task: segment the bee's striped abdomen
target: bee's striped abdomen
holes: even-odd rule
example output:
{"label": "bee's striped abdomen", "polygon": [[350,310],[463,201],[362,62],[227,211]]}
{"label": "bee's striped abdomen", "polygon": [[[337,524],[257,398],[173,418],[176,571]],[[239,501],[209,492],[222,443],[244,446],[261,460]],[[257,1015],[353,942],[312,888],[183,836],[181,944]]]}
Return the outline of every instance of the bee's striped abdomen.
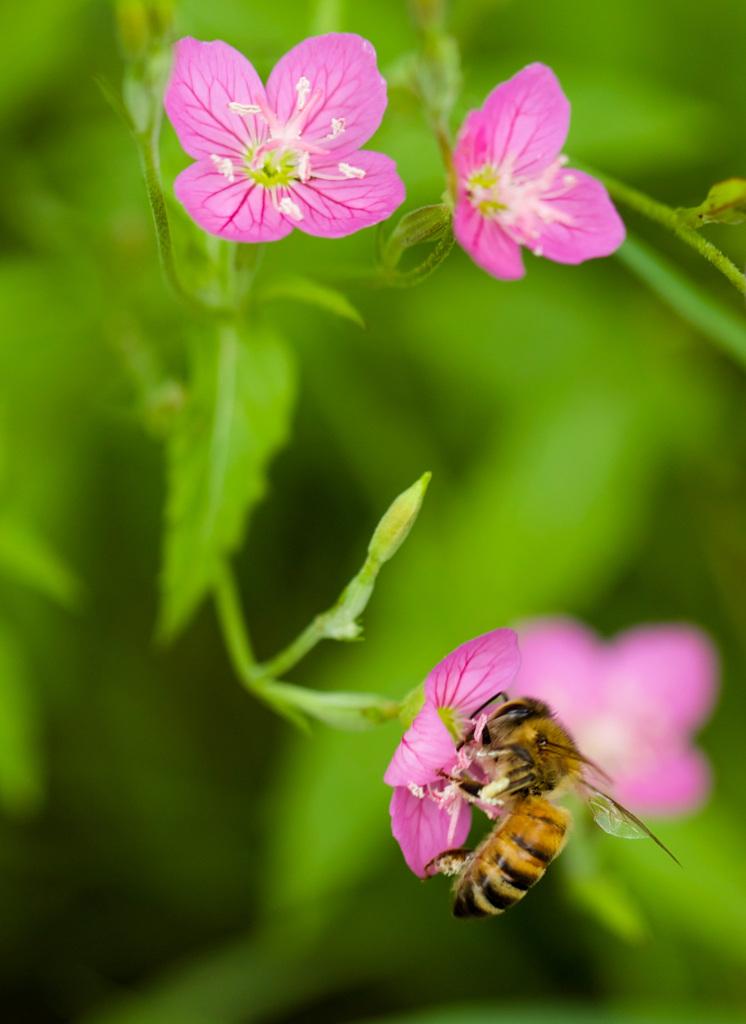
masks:
{"label": "bee's striped abdomen", "polygon": [[569,812],[538,797],[528,797],[515,808],[480,845],[457,883],[454,914],[459,917],[473,917],[499,914],[521,899],[527,890],[542,877],[548,865],[563,849],[571,819]]}

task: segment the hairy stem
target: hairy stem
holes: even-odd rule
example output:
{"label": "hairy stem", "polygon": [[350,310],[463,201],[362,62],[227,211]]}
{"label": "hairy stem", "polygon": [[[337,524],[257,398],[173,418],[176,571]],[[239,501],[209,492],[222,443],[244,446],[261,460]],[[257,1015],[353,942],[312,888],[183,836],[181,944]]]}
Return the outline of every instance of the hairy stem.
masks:
{"label": "hairy stem", "polygon": [[613,178],[593,170],[593,175],[603,182],[612,198],[622,203],[670,230],[718,269],[742,294],[746,293],[746,278],[736,265],[715,246],[700,235],[697,231],[682,224],[676,210]]}

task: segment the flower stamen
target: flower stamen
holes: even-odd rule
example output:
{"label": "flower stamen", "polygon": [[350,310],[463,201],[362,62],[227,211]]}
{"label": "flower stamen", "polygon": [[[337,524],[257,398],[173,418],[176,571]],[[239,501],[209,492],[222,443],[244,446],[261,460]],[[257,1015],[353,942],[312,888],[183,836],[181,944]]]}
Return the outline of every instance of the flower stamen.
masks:
{"label": "flower stamen", "polygon": [[328,140],[337,138],[341,134],[345,132],[345,117],[340,118],[331,118],[331,125],[332,131],[324,138]]}
{"label": "flower stamen", "polygon": [[346,163],[339,163],[338,168],[345,178],[356,178],[363,179],[366,175],[365,170],[350,165]]}
{"label": "flower stamen", "polygon": [[257,104],[246,104],[232,101],[227,104],[230,110],[242,117],[251,114],[261,114],[261,107]]}
{"label": "flower stamen", "polygon": [[289,197],[283,197],[279,203],[279,211],[294,220],[299,221],[303,219],[303,215],[297,203],[296,203]]}
{"label": "flower stamen", "polygon": [[310,81],[303,75],[299,80],[295,87],[298,94],[297,105],[297,110],[299,111],[303,110],[307,97],[311,90]]}
{"label": "flower stamen", "polygon": [[219,173],[227,178],[231,184],[235,181],[234,167],[232,161],[226,157],[221,157],[216,154],[211,154],[210,158]]}

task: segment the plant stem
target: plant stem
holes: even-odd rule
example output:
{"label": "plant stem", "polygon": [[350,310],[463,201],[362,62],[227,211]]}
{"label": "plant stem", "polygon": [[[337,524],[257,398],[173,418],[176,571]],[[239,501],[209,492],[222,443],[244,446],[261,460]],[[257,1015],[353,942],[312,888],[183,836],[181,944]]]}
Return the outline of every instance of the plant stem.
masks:
{"label": "plant stem", "polygon": [[210,306],[201,301],[187,291],[179,279],[175,262],[172,239],[167,209],[161,185],[153,136],[150,132],[136,132],[135,139],[137,144],[147,191],[155,226],[160,261],[164,276],[174,295],[194,311],[218,316],[233,315],[232,311]]}
{"label": "plant stem", "polygon": [[227,562],[222,562],[214,586],[214,594],[220,625],[235,671],[246,688],[253,692],[262,689],[255,686],[253,672],[255,661],[247,628],[244,619],[237,587],[231,570]]}
{"label": "plant stem", "polygon": [[613,178],[594,170],[590,172],[605,185],[611,197],[626,205],[670,230],[716,267],[742,294],[746,293],[746,278],[736,265],[715,246],[700,235],[697,231],[682,224],[676,210]]}

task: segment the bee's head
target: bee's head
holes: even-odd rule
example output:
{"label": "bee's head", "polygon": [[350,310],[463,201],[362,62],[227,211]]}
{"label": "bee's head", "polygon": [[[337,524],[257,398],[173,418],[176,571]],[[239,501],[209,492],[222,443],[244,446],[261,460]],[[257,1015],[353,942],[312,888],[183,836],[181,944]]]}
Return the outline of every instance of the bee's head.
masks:
{"label": "bee's head", "polygon": [[553,713],[547,705],[540,701],[527,697],[510,700],[498,706],[490,718],[482,734],[481,741],[484,745],[490,743],[493,733],[498,729],[505,729],[529,723],[533,720],[553,718]]}

